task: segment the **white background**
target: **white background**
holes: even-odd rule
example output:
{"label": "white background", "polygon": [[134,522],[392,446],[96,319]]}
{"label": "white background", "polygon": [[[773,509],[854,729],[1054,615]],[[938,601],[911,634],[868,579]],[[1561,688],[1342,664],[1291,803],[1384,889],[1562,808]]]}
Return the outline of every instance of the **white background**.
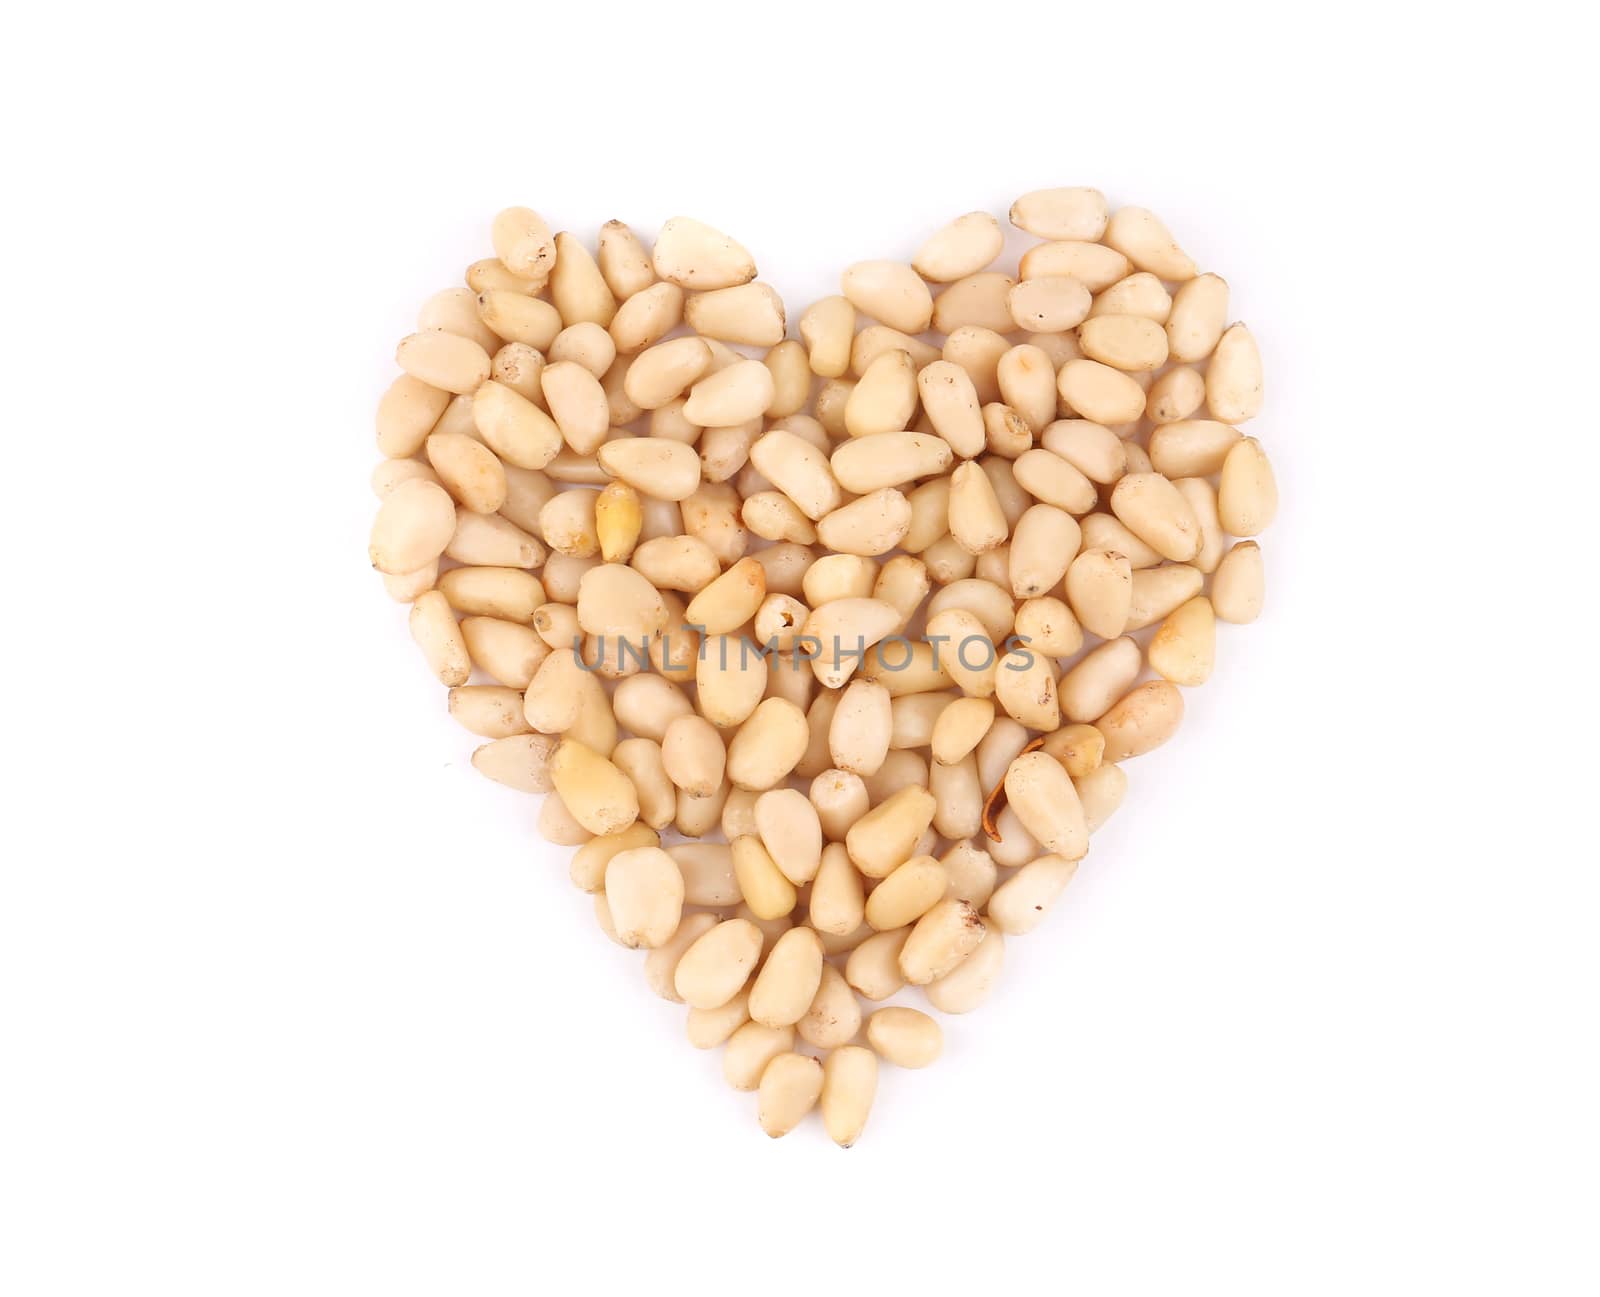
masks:
{"label": "white background", "polygon": [[[9,18],[4,51],[4,534],[13,555],[0,646],[7,684],[0,949],[0,1292],[35,1294],[482,1294],[653,1291],[1070,1291],[1094,1294],[1588,1293],[1600,1286],[1595,829],[1596,260],[1592,85],[1574,8],[1525,3],[1478,18],[1471,7],[868,6],[795,6],[65,7]],[[601,938],[525,799],[482,780],[365,558],[372,409],[419,302],[486,252],[491,213],[524,202],[587,239],[611,216],[646,232],[682,211],[735,233],[797,314],[855,258],[906,255],[943,220],[1048,184],[1090,184],[1161,213],[1203,267],[1224,273],[1267,358],[1268,406],[1253,428],[1273,454],[1286,507],[1268,537],[1270,608],[1254,628],[1231,628],[1177,740],[1129,766],[1133,790],[1049,924],[1010,946],[1003,992],[947,1029],[947,1055],[927,1072],[886,1072],[867,1135],[841,1153],[812,1125],[773,1144],[624,953]]]}

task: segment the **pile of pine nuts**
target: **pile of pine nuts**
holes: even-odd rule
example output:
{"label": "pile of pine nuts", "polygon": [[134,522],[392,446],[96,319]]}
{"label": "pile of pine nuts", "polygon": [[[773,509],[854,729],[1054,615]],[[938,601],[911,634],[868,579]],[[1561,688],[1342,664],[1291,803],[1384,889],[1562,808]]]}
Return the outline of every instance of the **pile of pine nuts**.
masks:
{"label": "pile of pine nuts", "polygon": [[863,1010],[913,985],[943,1014],[974,1010],[997,984],[1007,939],[1039,926],[1127,789],[1123,764],[1173,737],[1188,689],[1212,674],[1217,622],[1253,622],[1263,606],[1263,560],[1255,539],[1276,512],[1275,478],[1261,445],[1238,429],[1262,407],[1261,357],[1247,327],[1229,322],[1227,282],[1198,269],[1155,215],[1080,187],[1026,193],[1010,208],[1010,223],[1035,239],[1015,275],[993,268],[1006,242],[999,220],[973,211],[934,231],[909,262],[862,260],[789,331],[785,306],[740,243],[695,219],[669,219],[650,248],[618,220],[600,229],[597,253],[524,207],[494,218],[491,256],[424,304],[377,414],[379,508],[369,552],[462,727],[487,740],[471,759],[491,780],[543,798],[538,827],[551,842],[575,848],[570,871],[610,939],[647,952],[648,986],[685,1006],[691,1045],[723,1048],[727,1082],[757,1095],[761,1129],[780,1137],[817,1106],[829,1136],[846,1147],[861,1133],[876,1093],[878,1060],[920,1069],[942,1051],[939,1021],[910,1006]]}

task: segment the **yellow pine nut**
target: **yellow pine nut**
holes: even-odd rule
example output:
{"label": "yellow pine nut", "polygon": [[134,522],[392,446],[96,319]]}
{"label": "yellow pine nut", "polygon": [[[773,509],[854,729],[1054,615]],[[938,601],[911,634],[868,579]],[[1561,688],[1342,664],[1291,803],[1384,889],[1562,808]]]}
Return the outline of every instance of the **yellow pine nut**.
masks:
{"label": "yellow pine nut", "polygon": [[1148,271],[1167,281],[1187,281],[1196,275],[1195,263],[1177,244],[1164,224],[1149,210],[1136,207],[1123,207],[1110,216],[1103,238],[1106,244],[1124,254],[1130,262],[1141,270]]}
{"label": "yellow pine nut", "polygon": [[1116,250],[1095,242],[1072,240],[1060,240],[1037,245],[1022,255],[1018,270],[1023,279],[1044,278],[1068,278],[1078,281],[1089,293],[1097,293],[1126,278],[1133,269],[1128,259]]}
{"label": "yellow pine nut", "polygon": [[1263,401],[1264,388],[1261,357],[1252,335],[1244,324],[1234,324],[1224,331],[1214,350],[1206,371],[1206,398],[1208,410],[1213,418],[1229,424],[1239,424],[1259,414]]}
{"label": "yellow pine nut", "polygon": [[932,324],[936,332],[949,334],[963,328],[972,327],[1006,333],[1015,327],[1009,305],[1009,296],[1017,281],[1007,274],[991,271],[971,274],[951,283],[934,301]]}
{"label": "yellow pine nut", "polygon": [[700,937],[717,924],[717,917],[703,912],[684,916],[670,938],[662,945],[651,950],[645,960],[645,973],[647,984],[656,995],[671,1002],[683,1002],[675,987],[675,970],[684,952]]}
{"label": "yellow pine nut", "polygon": [[532,621],[535,611],[545,602],[543,586],[535,575],[520,568],[492,567],[462,567],[445,572],[438,580],[438,589],[458,612],[526,623]]}
{"label": "yellow pine nut", "polygon": [[792,927],[778,938],[757,974],[750,993],[749,1010],[752,1020],[770,1027],[782,1027],[796,1024],[805,1014],[820,987],[824,952],[817,933],[809,927]]}
{"label": "yellow pine nut", "polygon": [[1080,803],[1066,770],[1054,757],[1041,750],[1018,756],[1006,772],[1005,785],[1008,804],[1029,835],[1045,850],[1072,861],[1081,858],[1088,851],[1088,832]]}
{"label": "yellow pine nut", "polygon": [[1104,315],[1122,315],[1143,317],[1159,324],[1167,323],[1173,308],[1173,299],[1155,275],[1141,271],[1122,278],[1098,291],[1090,315],[1090,319]]}
{"label": "yellow pine nut", "polygon": [[508,271],[517,276],[543,282],[553,270],[556,258],[556,247],[548,225],[538,213],[525,207],[510,207],[497,214],[491,226],[492,242],[496,255]]}
{"label": "yellow pine nut", "polygon": [[1145,417],[1159,426],[1186,420],[1200,408],[1205,398],[1204,378],[1195,370],[1187,366],[1175,366],[1156,378],[1147,392]]}
{"label": "yellow pine nut", "polygon": [[913,923],[944,897],[949,880],[940,862],[929,856],[919,856],[906,861],[881,881],[866,899],[864,915],[867,923],[877,931],[897,929]]}
{"label": "yellow pine nut", "polygon": [[818,1059],[788,1051],[772,1059],[764,1070],[759,1084],[758,1119],[762,1129],[769,1137],[778,1138],[788,1133],[817,1105],[824,1083],[823,1067]]}
{"label": "yellow pine nut", "polygon": [[1012,225],[1038,237],[1046,239],[1098,240],[1105,231],[1108,209],[1105,196],[1096,189],[1084,187],[1060,187],[1030,191],[1018,198],[1011,206],[1009,216]]}
{"label": "yellow pine nut", "polygon": [[369,554],[371,564],[381,572],[392,575],[403,575],[415,572],[436,559],[447,547],[456,528],[456,507],[443,487],[431,481],[414,479],[398,485],[381,503],[370,535]]}
{"label": "yellow pine nut", "polygon": [[1006,935],[1021,935],[1030,932],[1040,923],[1077,872],[1078,862],[1055,854],[1046,854],[1024,865],[1009,879],[996,890],[988,905],[988,916]]}
{"label": "yellow pine nut", "polygon": [[906,982],[920,987],[947,975],[978,948],[988,932],[979,913],[966,902],[947,897],[927,911],[912,928],[899,952],[898,961],[900,971]]}
{"label": "yellow pine nut", "polygon": [[927,285],[909,266],[894,262],[880,260],[856,262],[841,274],[841,292],[857,310],[874,319],[908,334],[921,333],[929,327],[933,312],[933,300]]}
{"label": "yellow pine nut", "polygon": [[731,845],[734,869],[744,901],[759,919],[774,919],[791,914],[798,896],[795,887],[780,871],[758,837],[752,835],[736,838]]}
{"label": "yellow pine nut", "polygon": [[1058,727],[1060,716],[1055,675],[1050,659],[1023,648],[1007,654],[1001,658],[995,674],[995,699],[1008,715],[1029,728],[1046,732]]}
{"label": "yellow pine nut", "polygon": [[642,531],[643,513],[638,492],[625,481],[614,481],[602,490],[595,503],[595,525],[602,558],[609,563],[627,562]]}
{"label": "yellow pine nut", "polygon": [[1149,752],[1169,739],[1181,723],[1184,705],[1181,692],[1168,681],[1150,681],[1130,691],[1094,723],[1107,738],[1103,761],[1112,764]]}
{"label": "yellow pine nut", "polygon": [[912,260],[912,268],[925,279],[934,282],[950,282],[979,271],[1000,255],[1004,245],[1004,235],[994,217],[985,212],[973,211],[958,217],[939,229],[924,242]]}
{"label": "yellow pine nut", "polygon": [[786,319],[782,300],[770,285],[758,281],[691,295],[684,304],[684,319],[690,328],[704,337],[744,345],[770,347],[782,341],[785,335]]}
{"label": "yellow pine nut", "polygon": [[[593,835],[618,832],[638,818],[639,802],[633,784],[609,759],[569,736],[556,751],[550,766],[551,779],[563,802],[576,820]],[[681,881],[679,877],[678,884],[681,899]],[[617,918],[613,901],[613,919]]]}
{"label": "yellow pine nut", "polygon": [[755,278],[757,271],[754,260],[744,247],[727,235],[693,218],[678,216],[670,219],[662,226],[653,249],[653,266],[657,275],[686,289],[705,291],[726,288],[746,283]]}
{"label": "yellow pine nut", "polygon": [[1059,395],[1069,408],[1085,419],[1105,425],[1118,425],[1132,422],[1142,415],[1145,404],[1145,391],[1129,374],[1087,358],[1067,361],[1060,370],[1057,381]]}
{"label": "yellow pine nut", "polygon": [[557,256],[548,281],[550,296],[565,324],[592,323],[604,328],[610,323],[617,310],[617,303],[595,260],[583,243],[569,233],[563,232],[554,236]]}
{"label": "yellow pine nut", "polygon": [[950,972],[929,982],[923,989],[933,1007],[944,1013],[960,1014],[972,1011],[986,999],[996,983],[1003,968],[1005,942],[1003,933],[994,921],[986,918],[984,922],[986,934],[976,949]]}
{"label": "yellow pine nut", "polygon": [[1144,665],[1140,646],[1131,638],[1123,637],[1109,640],[1090,651],[1062,678],[1059,688],[1063,715],[1071,722],[1086,723],[1096,720],[1132,687]]}
{"label": "yellow pine nut", "polygon": [[[583,891],[593,893],[604,889],[606,867],[612,858],[623,851],[643,847],[660,846],[660,835],[647,824],[636,822],[621,831],[591,838],[574,853],[570,866],[571,881]],[[534,736],[549,742],[549,736]]]}
{"label": "yellow pine nut", "polygon": [[942,1051],[943,1037],[939,1024],[929,1015],[908,1007],[890,1006],[873,1012],[866,1022],[866,1035],[871,1046],[884,1060],[906,1069],[920,1069],[936,1061]]}
{"label": "yellow pine nut", "polygon": [[417,453],[449,402],[449,393],[408,374],[403,374],[394,380],[380,400],[376,417],[376,442],[381,453],[392,458],[403,458]]}
{"label": "yellow pine nut", "polygon": [[1150,667],[1165,679],[1177,685],[1194,686],[1204,683],[1209,678],[1215,662],[1215,618],[1211,604],[1204,596],[1198,596],[1184,604],[1167,617],[1150,642],[1148,653]]}
{"label": "yellow pine nut", "polygon": [[855,822],[846,834],[846,847],[852,861],[866,877],[884,878],[913,855],[917,842],[931,824],[937,801],[925,787],[906,787],[881,800],[877,806]]}
{"label": "yellow pine nut", "polygon": [[683,880],[672,857],[658,847],[647,846],[627,849],[616,854],[606,864],[604,893],[618,940],[625,946],[654,948],[667,943],[679,925],[683,900]]}
{"label": "yellow pine nut", "polygon": [[1252,537],[1261,533],[1275,518],[1278,501],[1276,482],[1269,461],[1256,438],[1244,438],[1230,449],[1222,467],[1218,495],[1219,518],[1224,529],[1235,536]]}
{"label": "yellow pine nut", "polygon": [[1062,332],[1082,324],[1087,318],[1092,304],[1090,290],[1075,278],[1065,275],[1042,275],[1036,278],[1023,278],[1007,293],[1007,308],[1016,328],[1041,333]]}

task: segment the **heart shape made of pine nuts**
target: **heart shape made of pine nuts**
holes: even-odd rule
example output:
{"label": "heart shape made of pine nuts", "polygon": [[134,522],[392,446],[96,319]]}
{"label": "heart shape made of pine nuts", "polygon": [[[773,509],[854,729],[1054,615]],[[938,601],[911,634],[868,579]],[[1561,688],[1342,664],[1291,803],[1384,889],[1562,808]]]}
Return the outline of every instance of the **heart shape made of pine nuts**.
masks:
{"label": "heart shape made of pine nuts", "polygon": [[649,249],[618,220],[601,227],[596,251],[522,207],[494,218],[491,255],[424,304],[377,414],[379,508],[369,551],[459,723],[482,740],[472,764],[507,788],[543,796],[540,832],[573,851],[571,873],[610,939],[644,951],[647,984],[686,1008],[689,1043],[722,1050],[733,1088],[757,1092],[761,1128],[778,1137],[818,1106],[828,1135],[846,1147],[862,1132],[876,1092],[878,1061],[920,1069],[941,1053],[940,1021],[916,1006],[882,1003],[910,986],[942,1015],[973,1011],[1001,978],[1005,942],[1040,925],[1127,789],[1123,764],[1168,740],[1215,660],[1215,621],[1253,622],[1263,603],[1260,533],[1276,513],[1276,485],[1260,443],[1238,430],[1263,404],[1261,360],[1249,329],[1229,320],[1227,282],[1197,268],[1154,214],[1080,187],[1028,192],[1009,209],[1010,225],[1034,240],[1010,274],[1000,220],[971,211],[932,233],[908,261],[857,261],[790,332],[784,304],[740,243],[695,219],[668,219]]}

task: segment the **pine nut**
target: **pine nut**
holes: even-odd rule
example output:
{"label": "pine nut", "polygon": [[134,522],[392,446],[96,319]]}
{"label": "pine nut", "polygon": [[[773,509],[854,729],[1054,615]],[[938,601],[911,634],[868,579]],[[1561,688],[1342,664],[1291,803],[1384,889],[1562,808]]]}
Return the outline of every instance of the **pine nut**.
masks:
{"label": "pine nut", "polygon": [[1119,766],[1104,762],[1094,770],[1074,780],[1091,835],[1099,829],[1121,804],[1127,788],[1126,776]]}
{"label": "pine nut", "polygon": [[1123,371],[1140,372],[1153,371],[1165,363],[1168,357],[1168,337],[1159,323],[1141,316],[1104,314],[1085,321],[1078,332],[1079,344],[1085,356]]}
{"label": "pine nut", "polygon": [[884,878],[912,856],[916,842],[931,824],[936,805],[934,797],[924,788],[910,786],[881,801],[879,805],[856,821],[846,834],[846,847],[851,860],[864,875],[873,878]]}
{"label": "pine nut", "polygon": [[785,312],[781,298],[769,284],[753,282],[693,295],[684,304],[684,319],[690,328],[704,337],[745,345],[771,347],[783,340],[786,327]]}
{"label": "pine nut", "polygon": [[460,563],[476,566],[531,568],[538,567],[546,558],[545,550],[538,540],[502,517],[480,515],[464,510],[457,510],[454,530],[444,552],[446,556]]}
{"label": "pine nut", "polygon": [[1215,348],[1206,372],[1206,404],[1213,418],[1229,424],[1239,424],[1260,413],[1263,399],[1263,380],[1260,354],[1252,335],[1244,324],[1234,324],[1223,333]]}
{"label": "pine nut", "polygon": [[549,653],[548,647],[528,627],[500,619],[470,615],[461,622],[461,632],[473,663],[503,686],[516,689],[526,689]]}
{"label": "pine nut", "polygon": [[408,374],[401,374],[389,387],[380,401],[376,415],[377,445],[380,453],[393,458],[402,458],[417,453],[449,402],[449,393]]}
{"label": "pine nut", "polygon": [[652,991],[665,1000],[682,1003],[682,998],[675,988],[675,969],[687,949],[718,922],[714,914],[698,913],[684,916],[670,938],[662,945],[652,949],[645,959],[645,974],[647,983]]}
{"label": "pine nut", "polygon": [[802,313],[798,326],[801,337],[806,347],[812,372],[824,378],[838,378],[849,371],[851,347],[855,331],[855,309],[847,298],[840,296],[824,297]]}
{"label": "pine nut", "polygon": [[705,1050],[723,1044],[742,1026],[748,1022],[747,993],[741,992],[723,1005],[710,1009],[691,1008],[686,1018],[686,1037],[694,1048]]}
{"label": "pine nut", "polygon": [[1009,296],[1016,285],[1016,280],[1002,272],[979,272],[962,278],[949,285],[935,300],[932,321],[935,331],[951,334],[963,328],[976,328],[1004,333],[1015,327],[1009,304]]}
{"label": "pine nut", "polygon": [[1048,732],[1057,728],[1060,718],[1056,679],[1050,659],[1022,648],[1002,656],[995,674],[995,699],[1008,715],[1029,728]]}
{"label": "pine nut", "polygon": [[818,1102],[824,1085],[823,1066],[817,1059],[796,1053],[783,1053],[772,1059],[763,1072],[759,1085],[758,1119],[762,1129],[769,1137],[778,1138],[791,1131]]}
{"label": "pine nut", "polygon": [[1103,315],[1125,315],[1142,317],[1163,325],[1169,320],[1173,306],[1173,299],[1155,275],[1141,271],[1119,279],[1098,292],[1090,313],[1091,319]]}
{"label": "pine nut", "polygon": [[907,1007],[892,1006],[875,1011],[866,1019],[867,1040],[880,1057],[902,1068],[919,1069],[932,1064],[942,1052],[943,1035],[938,1023],[928,1015]]}
{"label": "pine nut", "polygon": [[[812,778],[808,797],[817,811],[826,837],[830,843],[842,843],[850,827],[869,809],[870,801],[864,781],[852,772],[821,768]],[[819,728],[813,716],[808,716],[808,723],[814,732]],[[829,727],[823,724],[820,731],[825,735]]]}
{"label": "pine nut", "polygon": [[412,573],[435,560],[447,547],[456,528],[456,510],[451,498],[441,486],[431,481],[414,479],[398,485],[381,503],[371,534],[369,556],[373,566],[383,573],[397,575]]}
{"label": "pine nut", "polygon": [[928,287],[911,267],[890,261],[862,261],[848,267],[841,276],[841,292],[855,308],[864,314],[904,333],[917,334],[926,330],[932,321],[933,301]]}
{"label": "pine nut", "polygon": [[1052,596],[1029,598],[1018,607],[1015,624],[1015,633],[1032,650],[1045,656],[1059,659],[1075,655],[1083,646],[1083,631],[1069,606],[1061,599]]}
{"label": "pine nut", "polygon": [[733,287],[755,279],[756,263],[745,248],[727,235],[693,218],[680,216],[669,219],[660,229],[653,251],[653,265],[657,275],[684,288],[703,291]]}
{"label": "pine nut", "polygon": [[[606,868],[612,858],[624,851],[636,848],[660,846],[660,835],[647,824],[636,822],[627,828],[617,832],[592,838],[575,852],[570,867],[571,882],[582,890],[590,893],[603,891]],[[553,750],[555,743],[549,736],[533,736],[543,741]],[[546,776],[545,784],[548,790],[549,782]]]}
{"label": "pine nut", "polygon": [[1019,271],[1024,280],[1036,278],[1069,278],[1078,282],[1090,293],[1097,293],[1126,278],[1134,270],[1128,259],[1116,250],[1095,242],[1066,240],[1048,242],[1031,248],[1020,260]]}
{"label": "pine nut", "polygon": [[1264,600],[1264,570],[1260,548],[1253,540],[1235,544],[1222,559],[1214,575],[1211,597],[1216,616],[1227,623],[1244,624],[1252,622],[1259,616]]}
{"label": "pine nut", "polygon": [[823,1063],[824,1081],[820,1102],[824,1123],[830,1138],[840,1147],[848,1148],[858,1139],[865,1125],[876,1093],[877,1061],[872,1051],[863,1047],[846,1045],[831,1052]]}
{"label": "pine nut", "polygon": [[[494,333],[510,342],[522,343],[542,352],[547,351],[561,331],[563,323],[559,312],[548,302],[516,291],[490,289],[478,294],[477,303],[480,318]],[[479,382],[490,376],[485,372]]]}
{"label": "pine nut", "polygon": [[638,238],[624,222],[612,219],[602,226],[599,233],[597,262],[602,275],[615,298],[623,300],[647,288],[655,278],[649,255]]}
{"label": "pine nut", "polygon": [[1106,737],[1104,762],[1111,764],[1149,752],[1168,740],[1177,729],[1183,714],[1182,694],[1174,685],[1164,680],[1149,682],[1132,690],[1094,723]]}
{"label": "pine nut", "polygon": [[1078,861],[1051,854],[1042,856],[1021,867],[1016,873],[996,890],[988,905],[988,915],[1006,935],[1021,935],[1033,931],[1073,878],[1078,866]]}
{"label": "pine nut", "polygon": [[1184,604],[1167,617],[1150,642],[1148,653],[1151,668],[1165,679],[1177,685],[1196,686],[1209,679],[1215,660],[1215,619],[1211,603],[1203,596],[1197,596]]}
{"label": "pine nut", "polygon": [[1099,190],[1082,187],[1064,187],[1031,191],[1014,201],[1009,214],[1011,223],[1020,229],[1044,239],[1099,240],[1105,231],[1108,209],[1105,197]]}
{"label": "pine nut", "polygon": [[500,382],[488,381],[479,386],[473,397],[472,413],[474,425],[483,440],[506,464],[529,470],[544,469],[560,452],[564,444],[561,430],[553,419],[532,400]]}
{"label": "pine nut", "polygon": [[823,963],[818,990],[804,1016],[795,1024],[798,1035],[809,1044],[822,1049],[833,1049],[846,1044],[855,1037],[861,1026],[862,1014],[855,996],[839,969],[830,964]]}
{"label": "pine nut", "polygon": [[723,1059],[724,1077],[735,1090],[756,1091],[766,1067],[773,1059],[791,1050],[795,1039],[794,1027],[770,1028],[752,1021],[740,1026],[728,1040]]}
{"label": "pine nut", "polygon": [[[451,569],[439,577],[438,590],[456,611],[471,615],[480,615],[525,623],[532,621],[536,610],[545,603],[543,586],[533,574],[519,568],[499,567],[462,568]],[[570,636],[564,643],[571,644]]]}
{"label": "pine nut", "polygon": [[863,941],[850,953],[845,966],[845,980],[858,994],[871,1001],[880,1001],[894,994],[906,984],[906,979],[900,968],[899,957],[912,929],[905,928],[893,931],[877,933]]}
{"label": "pine nut", "polygon": [[804,1016],[817,992],[822,975],[823,949],[816,932],[807,927],[794,927],[782,934],[774,944],[751,987],[749,1009],[752,1019],[769,1027],[781,1027],[795,1024]]}
{"label": "pine nut", "polygon": [[1146,400],[1144,389],[1128,374],[1090,359],[1076,359],[1065,362],[1058,376],[1058,391],[1061,399],[1084,419],[1106,425],[1117,425],[1133,422],[1142,415]]}
{"label": "pine nut", "polygon": [[[551,761],[550,771],[553,784],[574,818],[592,834],[599,835],[620,831],[638,818],[639,802],[632,783],[611,761],[569,736],[557,750]],[[677,883],[681,902],[681,876]],[[613,918],[617,918],[613,901]]]}
{"label": "pine nut", "polygon": [[1194,511],[1185,498],[1166,477],[1154,472],[1128,473],[1118,481],[1111,495],[1111,506],[1115,516],[1136,535],[1167,559],[1183,563],[1194,559],[1200,550],[1203,538]]}
{"label": "pine nut", "polygon": [[1219,518],[1224,529],[1235,536],[1254,537],[1269,526],[1276,516],[1278,494],[1275,480],[1269,461],[1256,438],[1244,438],[1230,449],[1222,466],[1218,499]]}
{"label": "pine nut", "polygon": [[1143,666],[1143,657],[1139,645],[1129,637],[1108,640],[1090,651],[1062,678],[1059,688],[1062,712],[1069,721],[1080,723],[1092,722],[1101,716],[1133,686]]}
{"label": "pine nut", "polygon": [[1052,422],[1045,430],[1041,439],[1044,449],[1060,457],[1092,482],[1107,485],[1115,483],[1126,471],[1126,445],[1104,426],[1087,420],[1069,419]]}
{"label": "pine nut", "polygon": [[[672,857],[658,847],[638,847],[622,851],[613,856],[606,865],[604,892],[617,938],[624,946],[653,948],[665,944],[678,928],[683,900],[683,880]],[[562,749],[558,749],[553,770],[559,772]],[[558,774],[557,791],[562,791]]]}
{"label": "pine nut", "polygon": [[971,212],[955,219],[937,231],[925,241],[912,260],[912,266],[922,278],[935,282],[949,282],[977,272],[992,262],[1003,250],[1004,236],[997,221],[986,212]]}
{"label": "pine nut", "polygon": [[1187,281],[1196,275],[1195,263],[1179,247],[1166,227],[1151,211],[1136,207],[1123,207],[1110,216],[1103,237],[1106,244],[1122,253],[1141,270],[1148,271],[1167,281]]}
{"label": "pine nut", "polygon": [[1036,278],[1024,278],[1007,293],[1007,308],[1016,328],[1043,333],[1061,332],[1076,327],[1086,320],[1092,304],[1090,290],[1075,278],[1065,275],[1042,275]]}
{"label": "pine nut", "polygon": [[539,214],[525,207],[511,207],[500,212],[494,219],[491,229],[492,241],[496,255],[508,271],[515,275],[542,283],[554,269],[556,248],[548,226]]}
{"label": "pine nut", "polygon": [[901,948],[898,959],[899,969],[906,982],[920,987],[950,973],[982,943],[987,933],[983,920],[972,906],[961,900],[947,898],[939,902],[918,919]]}
{"label": "pine nut", "polygon": [[451,688],[448,698],[448,714],[471,733],[495,740],[527,734],[529,729],[522,712],[522,696],[517,690],[501,686],[463,685]]}
{"label": "pine nut", "polygon": [[1088,852],[1088,834],[1081,806],[1066,770],[1055,758],[1044,752],[1033,752],[1020,755],[1009,768],[1004,782],[1008,803],[1028,833],[1047,851],[1075,861]]}
{"label": "pine nut", "polygon": [[763,919],[774,919],[791,914],[798,896],[794,885],[783,875],[757,836],[744,836],[735,839],[731,845],[734,869],[744,900],[756,917]]}
{"label": "pine nut", "polygon": [[1003,968],[1005,942],[1003,933],[994,919],[984,918],[985,936],[975,950],[948,973],[929,982],[923,989],[931,1005],[943,1013],[957,1014],[971,1012],[985,1000],[993,989]]}
{"label": "pine nut", "polygon": [[795,703],[783,698],[769,697],[759,702],[734,736],[728,748],[727,772],[729,779],[738,787],[761,791],[772,788],[788,776],[805,752],[809,741],[809,732],[805,714]]}

